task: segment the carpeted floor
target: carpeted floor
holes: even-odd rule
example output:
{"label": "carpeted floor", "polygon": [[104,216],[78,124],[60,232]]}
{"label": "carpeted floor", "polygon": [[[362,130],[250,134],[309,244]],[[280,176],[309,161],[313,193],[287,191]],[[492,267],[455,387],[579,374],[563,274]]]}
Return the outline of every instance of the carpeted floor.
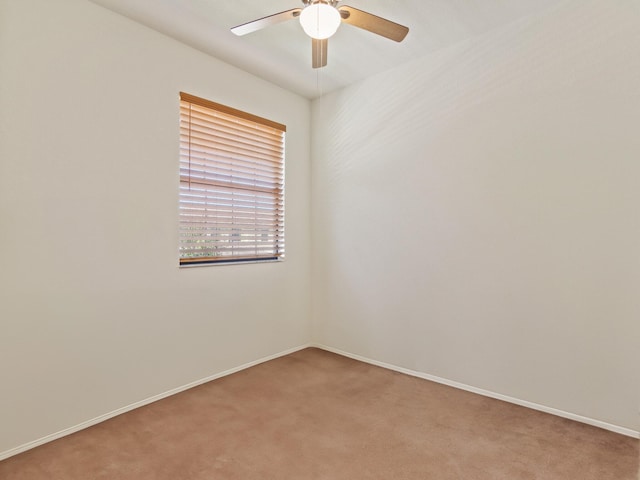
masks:
{"label": "carpeted floor", "polygon": [[66,479],[207,480],[361,479],[508,480],[635,480],[638,472],[638,440],[571,421],[365,364],[317,349],[307,349],[209,383],[120,416],[80,432],[0,462],[0,480]]}

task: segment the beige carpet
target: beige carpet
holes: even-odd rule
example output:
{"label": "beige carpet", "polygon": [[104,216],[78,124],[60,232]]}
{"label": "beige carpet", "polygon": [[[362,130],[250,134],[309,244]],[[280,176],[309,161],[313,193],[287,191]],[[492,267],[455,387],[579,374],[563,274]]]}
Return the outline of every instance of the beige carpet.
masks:
{"label": "beige carpet", "polygon": [[584,480],[636,480],[638,465],[638,441],[621,435],[397,373],[315,349],[307,349],[218,380],[120,416],[83,431],[0,462],[0,480],[65,479],[208,480],[359,479],[510,480],[531,479]]}

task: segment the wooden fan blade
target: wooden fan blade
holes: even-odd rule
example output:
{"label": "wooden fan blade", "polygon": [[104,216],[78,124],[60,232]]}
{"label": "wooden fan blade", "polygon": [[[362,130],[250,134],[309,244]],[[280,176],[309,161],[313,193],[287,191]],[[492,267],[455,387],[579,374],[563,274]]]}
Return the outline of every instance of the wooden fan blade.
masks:
{"label": "wooden fan blade", "polygon": [[400,42],[405,38],[409,30],[409,28],[378,16],[345,5],[338,8],[343,22],[363,29],[395,41]]}
{"label": "wooden fan blade", "polygon": [[290,20],[299,16],[302,10],[301,8],[295,8],[290,10],[285,11],[265,17],[231,28],[231,31],[236,35],[240,36],[245,35],[275,24]]}
{"label": "wooden fan blade", "polygon": [[328,39],[318,40],[312,38],[312,68],[320,68],[326,66],[327,64]]}

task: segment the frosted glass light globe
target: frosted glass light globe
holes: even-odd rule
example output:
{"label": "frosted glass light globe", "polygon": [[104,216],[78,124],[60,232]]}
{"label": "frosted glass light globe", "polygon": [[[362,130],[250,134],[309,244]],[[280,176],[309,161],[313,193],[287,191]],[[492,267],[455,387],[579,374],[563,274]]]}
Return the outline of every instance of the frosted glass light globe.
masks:
{"label": "frosted glass light globe", "polygon": [[303,29],[307,35],[313,38],[321,40],[331,37],[337,30],[341,22],[341,17],[339,11],[334,7],[324,3],[314,3],[304,8],[301,13],[299,19]]}

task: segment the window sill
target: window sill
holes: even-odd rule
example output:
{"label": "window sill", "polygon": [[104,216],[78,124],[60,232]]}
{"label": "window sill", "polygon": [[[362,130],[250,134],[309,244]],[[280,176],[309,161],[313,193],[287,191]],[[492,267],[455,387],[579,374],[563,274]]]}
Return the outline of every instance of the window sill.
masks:
{"label": "window sill", "polygon": [[208,261],[187,263],[179,264],[180,269],[184,268],[188,269],[191,268],[204,267],[219,266],[236,265],[251,264],[272,263],[276,263],[283,262],[285,258],[279,257],[269,257],[271,258],[259,259],[246,259],[228,260]]}

